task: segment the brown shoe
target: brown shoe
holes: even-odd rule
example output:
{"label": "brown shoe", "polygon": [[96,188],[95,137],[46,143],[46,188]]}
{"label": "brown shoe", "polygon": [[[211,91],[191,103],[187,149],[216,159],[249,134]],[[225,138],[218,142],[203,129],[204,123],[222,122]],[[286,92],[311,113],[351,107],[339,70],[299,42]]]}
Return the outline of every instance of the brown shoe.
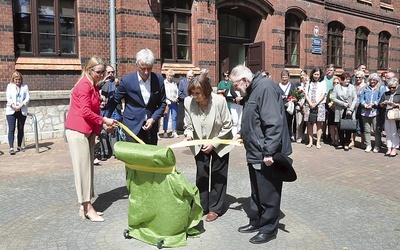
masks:
{"label": "brown shoe", "polygon": [[218,214],[214,212],[209,212],[207,216],[206,215],[206,220],[207,222],[211,222],[217,219],[218,218]]}

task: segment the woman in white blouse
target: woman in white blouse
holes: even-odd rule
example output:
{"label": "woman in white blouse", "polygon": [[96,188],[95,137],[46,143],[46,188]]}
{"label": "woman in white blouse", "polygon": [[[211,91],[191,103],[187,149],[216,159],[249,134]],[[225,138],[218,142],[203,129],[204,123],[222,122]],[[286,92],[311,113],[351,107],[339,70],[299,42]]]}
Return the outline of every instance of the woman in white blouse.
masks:
{"label": "woman in white blouse", "polygon": [[23,84],[23,79],[22,74],[16,71],[11,75],[11,80],[7,87],[6,94],[7,101],[6,108],[6,117],[8,125],[8,139],[10,150],[10,154],[13,155],[15,154],[14,145],[14,137],[16,125],[18,133],[17,138],[17,151],[24,151],[24,148],[21,147],[24,134],[24,126],[28,112],[27,106],[30,99],[28,86],[25,84]]}
{"label": "woman in white blouse", "polygon": [[173,70],[169,69],[166,74],[166,78],[164,81],[165,90],[166,96],[166,100],[168,107],[164,116],[163,124],[164,136],[165,138],[169,136],[167,132],[168,128],[168,123],[170,115],[171,115],[171,120],[172,122],[171,127],[173,132],[172,133],[172,137],[178,138],[177,129],[178,104],[179,99],[178,98],[178,87],[176,83],[172,80],[175,74]]}
{"label": "woman in white blouse", "polygon": [[[317,139],[316,146],[319,150],[321,146],[322,126],[325,120],[326,108],[325,110],[326,94],[327,94],[325,81],[323,81],[324,77],[321,68],[314,68],[310,74],[310,82],[307,87],[305,95],[306,100],[307,104],[304,115],[304,119],[307,123],[307,131],[309,139],[309,142],[307,146],[310,149],[313,145],[313,129],[314,123],[316,123],[317,129]],[[317,121],[312,121],[309,119],[311,111],[317,113]]]}

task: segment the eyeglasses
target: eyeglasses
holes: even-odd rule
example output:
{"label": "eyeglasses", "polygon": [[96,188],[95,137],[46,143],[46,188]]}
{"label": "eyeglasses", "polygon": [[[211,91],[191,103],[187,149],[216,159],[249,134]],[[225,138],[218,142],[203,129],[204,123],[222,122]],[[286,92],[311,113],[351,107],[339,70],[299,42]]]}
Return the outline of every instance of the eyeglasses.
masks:
{"label": "eyeglasses", "polygon": [[234,86],[235,87],[240,84],[240,82],[244,79],[242,78],[239,79],[235,81],[232,81],[232,82]]}
{"label": "eyeglasses", "polygon": [[104,70],[100,71],[96,71],[92,69],[92,71],[96,73],[98,75],[104,75],[106,71]]}
{"label": "eyeglasses", "polygon": [[389,89],[396,89],[398,87],[389,87]]}

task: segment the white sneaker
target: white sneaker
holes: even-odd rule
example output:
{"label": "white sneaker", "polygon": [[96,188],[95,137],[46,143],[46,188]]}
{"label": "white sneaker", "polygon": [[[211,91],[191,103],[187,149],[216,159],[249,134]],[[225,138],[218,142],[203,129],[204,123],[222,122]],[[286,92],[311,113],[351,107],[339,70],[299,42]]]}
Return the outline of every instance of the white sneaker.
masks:
{"label": "white sneaker", "polygon": [[365,152],[369,153],[370,151],[371,153],[372,147],[371,146],[367,146],[365,150]]}
{"label": "white sneaker", "polygon": [[102,161],[96,158],[94,160],[94,165],[100,165],[101,162]]}
{"label": "white sneaker", "polygon": [[179,135],[175,132],[173,132],[172,135],[173,138],[179,138]]}
{"label": "white sneaker", "polygon": [[378,153],[380,150],[378,148],[374,148],[373,151],[373,153]]}

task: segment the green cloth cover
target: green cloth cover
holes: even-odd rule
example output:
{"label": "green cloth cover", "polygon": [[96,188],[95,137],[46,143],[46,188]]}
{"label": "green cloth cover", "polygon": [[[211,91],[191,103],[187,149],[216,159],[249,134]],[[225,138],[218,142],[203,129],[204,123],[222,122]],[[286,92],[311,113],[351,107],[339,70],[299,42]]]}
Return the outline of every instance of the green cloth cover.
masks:
{"label": "green cloth cover", "polygon": [[146,144],[141,144],[128,142],[118,141],[114,146],[114,150],[116,158],[126,163],[130,164],[161,168],[175,166],[176,161],[175,156],[173,152],[170,148],[163,146],[152,145]]}
{"label": "green cloth cover", "polygon": [[[199,192],[196,186],[189,183],[181,173],[174,171],[170,174],[141,171],[126,167],[127,179],[126,184],[129,191],[129,203],[128,214],[129,236],[150,244],[165,247],[177,247],[187,245],[186,236],[197,236],[201,233],[195,228],[201,220],[203,211],[200,202]],[[157,167],[163,167],[159,162],[175,162],[175,158],[172,150],[168,148],[159,146],[141,145],[134,143],[118,142],[115,146],[115,154],[117,158],[123,161],[128,161],[132,164],[146,164],[157,165]],[[158,159],[144,159],[143,155]],[[141,152],[151,149],[152,152]]]}

